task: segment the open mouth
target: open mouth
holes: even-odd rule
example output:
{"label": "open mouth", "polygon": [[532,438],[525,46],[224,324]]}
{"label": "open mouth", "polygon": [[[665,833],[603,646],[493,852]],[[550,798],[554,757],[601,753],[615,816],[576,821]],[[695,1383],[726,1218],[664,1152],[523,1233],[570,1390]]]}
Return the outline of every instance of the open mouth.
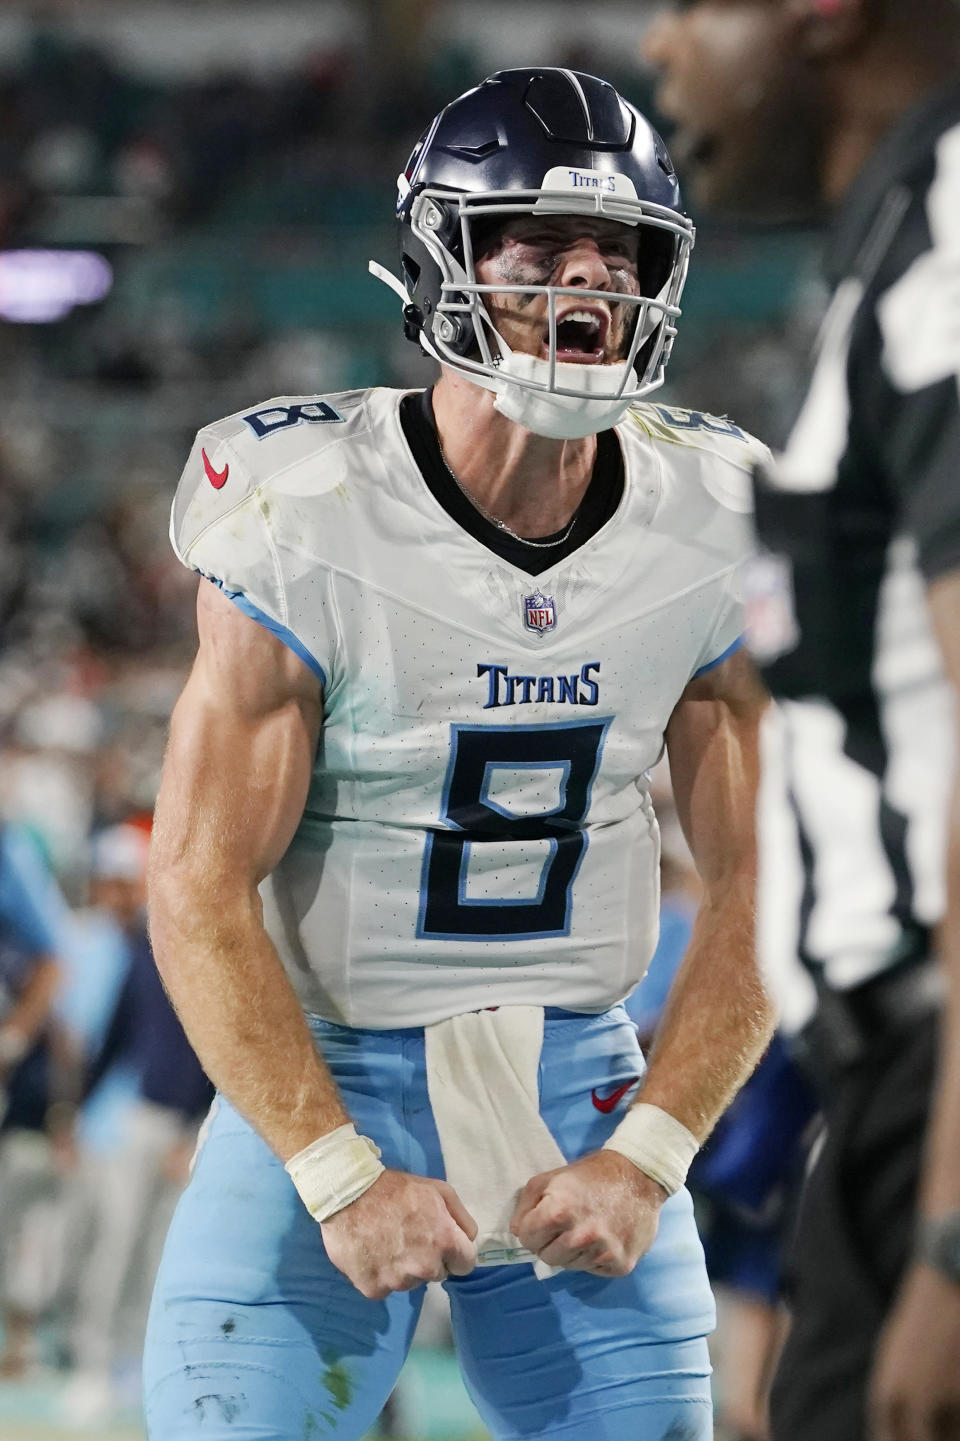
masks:
{"label": "open mouth", "polygon": [[597,364],[603,362],[610,323],[609,317],[603,312],[584,309],[575,309],[567,312],[557,320],[557,360],[568,363]]}

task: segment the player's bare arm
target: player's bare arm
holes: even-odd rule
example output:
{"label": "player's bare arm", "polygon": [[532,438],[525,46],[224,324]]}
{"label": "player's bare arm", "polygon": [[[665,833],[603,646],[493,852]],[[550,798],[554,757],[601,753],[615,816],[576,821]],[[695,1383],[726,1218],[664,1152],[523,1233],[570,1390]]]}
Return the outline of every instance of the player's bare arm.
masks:
{"label": "player's bare arm", "polygon": [[[766,695],[742,651],[688,685],[669,722],[667,744],[678,811],[705,890],[688,952],[676,978],[638,1102],[666,1112],[702,1142],[758,1061],[773,1028],[773,1014],[758,974],[754,946],[754,917],[756,866],[754,817],[758,769],[757,730]],[[629,1272],[653,1241],[666,1189],[624,1156],[606,1148],[558,1171],[534,1177],[521,1194],[512,1224],[522,1242],[552,1264],[609,1275]]]}
{"label": "player's bare arm", "polygon": [[[156,815],[150,877],[151,930],[158,967],[193,1045],[212,1080],[284,1161],[351,1120],[327,1068],[314,1047],[299,1003],[264,927],[258,885],[284,855],[303,812],[322,721],[322,698],[317,679],[294,653],[207,582],[198,593],[199,652],[190,678],[175,711]],[[364,1195],[326,1222],[324,1233],[331,1258],[365,1294],[383,1295],[473,1262],[466,1228],[472,1223],[444,1184],[385,1172]]]}
{"label": "player's bare arm", "polygon": [[657,1034],[639,1100],[665,1108],[702,1143],[754,1067],[769,1040],[775,1019],[757,964],[754,921],[756,878],[755,808],[758,777],[758,726],[768,698],[747,656],[740,650],[717,668],[691,681],[673,714],[666,735],[672,783],[678,814],[705,892],[688,949],[676,977]]}
{"label": "player's bare arm", "polygon": [[[872,1441],[953,1441],[960,1436],[960,1380],[956,1363],[960,1348],[960,1286],[922,1258],[906,1271],[898,1300],[881,1338],[872,1384]],[[953,776],[947,851],[947,908],[940,933],[940,949],[948,990],[942,1023],[938,1080],[927,1141],[927,1159],[919,1196],[918,1217],[921,1226],[960,1228],[960,919],[960,776]],[[928,602],[945,669],[956,694],[960,697],[960,571],[936,580],[928,589]]]}
{"label": "player's bare arm", "polygon": [[285,851],[302,812],[322,717],[321,689],[302,662],[279,641],[245,616],[210,583],[201,583],[198,594],[199,651],[190,677],[174,712],[153,837],[149,888],[152,937],[159,970],[208,1074],[284,1160],[323,1133],[350,1119],[313,1048],[299,1005],[263,927],[257,886]]}

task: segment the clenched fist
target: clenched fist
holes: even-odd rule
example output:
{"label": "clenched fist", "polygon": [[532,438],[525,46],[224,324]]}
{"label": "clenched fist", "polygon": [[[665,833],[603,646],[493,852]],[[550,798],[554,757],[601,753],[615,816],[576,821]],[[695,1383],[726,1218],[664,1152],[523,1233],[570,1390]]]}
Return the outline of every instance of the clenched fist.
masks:
{"label": "clenched fist", "polygon": [[658,1230],[660,1208],[666,1198],[665,1190],[617,1152],[604,1150],[593,1153],[561,1168],[532,1177],[521,1192],[510,1225],[520,1242],[548,1264],[608,1277],[628,1275],[652,1243]]}
{"label": "clenched fist", "polygon": [[322,1223],[321,1230],[329,1259],[366,1298],[382,1300],[395,1291],[409,1291],[428,1281],[444,1279],[448,1275],[467,1275],[477,1263],[474,1242],[478,1227],[451,1186],[445,1182],[387,1169],[362,1196]]}

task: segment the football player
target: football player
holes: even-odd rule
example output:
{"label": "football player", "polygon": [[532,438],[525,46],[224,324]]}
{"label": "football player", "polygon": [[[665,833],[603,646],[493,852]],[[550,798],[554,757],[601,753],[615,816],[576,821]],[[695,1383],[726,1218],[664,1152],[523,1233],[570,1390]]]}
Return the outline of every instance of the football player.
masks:
{"label": "football player", "polygon": [[[714,1314],[684,1178],[693,1154],[762,1051],[771,1024],[753,953],[755,743],[762,695],[740,648],[739,566],[748,543],[746,477],[764,448],[728,421],[649,403],[671,349],[693,233],[665,147],[644,119],[604,81],[560,69],[501,71],[449,105],[426,130],[399,182],[400,280],[405,332],[440,363],[440,380],[426,393],[373,389],[320,397],[280,397],[200,431],[173,508],[172,539],[181,559],[199,572],[199,655],[174,719],[155,828],[151,913],[158,962],[190,1037],[220,1092],[197,1165],[170,1232],[156,1287],[146,1354],[146,1409],[153,1438],[362,1436],[388,1397],[409,1345],[427,1280],[446,1282],[466,1384],[493,1436],[708,1438],[712,1431],[706,1340]],[[645,970],[658,932],[658,834],[646,774],[664,748],[706,897],[649,1067],[621,1003]]]}

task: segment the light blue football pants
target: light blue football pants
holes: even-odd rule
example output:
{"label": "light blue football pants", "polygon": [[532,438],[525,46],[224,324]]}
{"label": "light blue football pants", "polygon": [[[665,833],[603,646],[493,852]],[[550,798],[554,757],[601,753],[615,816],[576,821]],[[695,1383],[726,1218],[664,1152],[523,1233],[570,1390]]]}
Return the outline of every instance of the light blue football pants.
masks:
{"label": "light blue football pants", "polygon": [[[152,1303],[145,1358],[145,1400],[150,1441],[353,1441],[370,1428],[393,1387],[410,1344],[425,1288],[373,1302],[363,1297],[327,1259],[321,1236],[279,1161],[234,1109],[219,1097],[195,1170],[171,1225]],[[458,1354],[468,1391],[495,1439],[562,1437],[577,1441],[710,1441],[712,1427],[706,1335],[714,1325],[714,1312],[688,1194],[682,1190],[663,1207],[658,1239],[631,1275],[607,1280],[572,1270],[540,1282],[529,1264],[484,1268],[447,1282]],[[427,1091],[423,1030],[358,1031],[311,1019],[311,1026],[359,1130],[378,1142],[387,1166],[441,1178],[445,1172]],[[548,1009],[540,1073],[542,1115],[569,1160],[599,1147],[620,1119],[633,1090],[608,1108],[614,1093],[644,1069],[635,1031],[621,1006],[599,1017]]]}

